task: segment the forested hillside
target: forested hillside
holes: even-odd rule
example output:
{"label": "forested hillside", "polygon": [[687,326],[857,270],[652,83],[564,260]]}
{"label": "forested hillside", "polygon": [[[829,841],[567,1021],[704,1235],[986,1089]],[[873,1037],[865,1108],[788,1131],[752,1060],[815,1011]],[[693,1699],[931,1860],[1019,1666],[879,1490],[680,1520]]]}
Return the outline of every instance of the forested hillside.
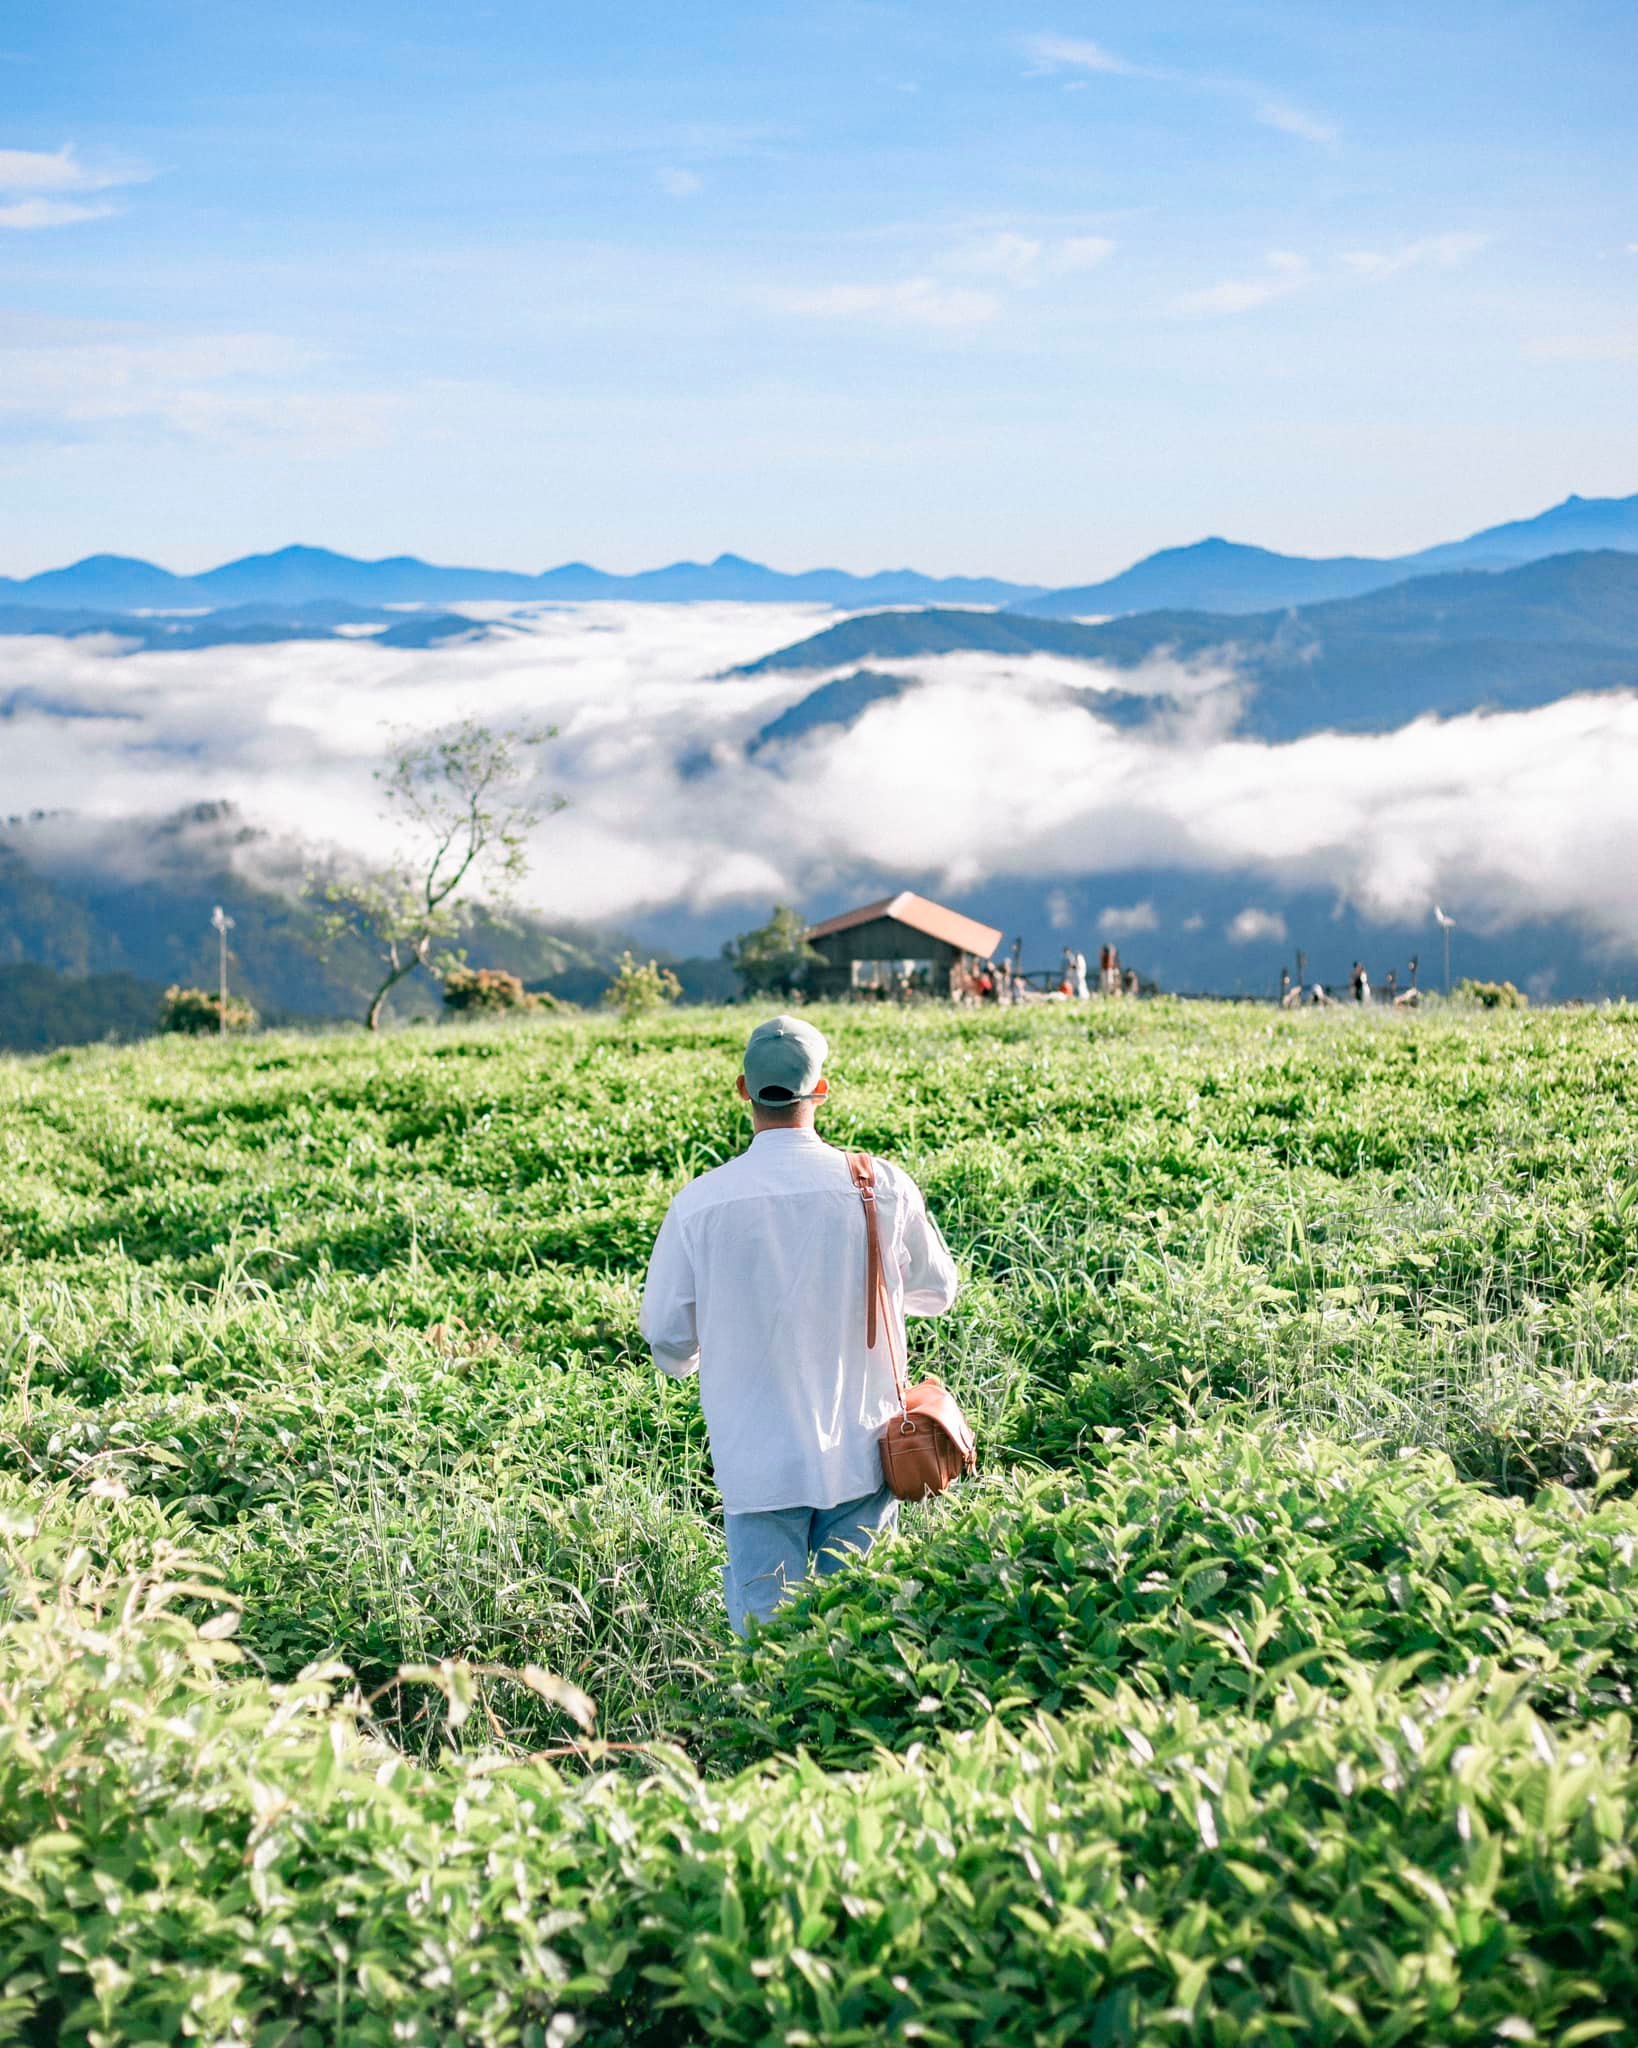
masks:
{"label": "forested hillside", "polygon": [[1147,612],[1092,625],[1015,613],[895,612],[854,617],[737,669],[742,674],[832,669],[885,660],[909,661],[967,650],[1004,655],[1051,654],[1130,671],[1152,662],[1220,662],[1248,689],[1241,727],[1256,736],[1283,741],[1317,730],[1390,731],[1428,714],[1449,715],[1482,708],[1526,709],[1583,691],[1638,687],[1638,554],[1611,551],[1557,557],[1495,574],[1473,571],[1420,578],[1365,595],[1248,616],[1182,611]]}

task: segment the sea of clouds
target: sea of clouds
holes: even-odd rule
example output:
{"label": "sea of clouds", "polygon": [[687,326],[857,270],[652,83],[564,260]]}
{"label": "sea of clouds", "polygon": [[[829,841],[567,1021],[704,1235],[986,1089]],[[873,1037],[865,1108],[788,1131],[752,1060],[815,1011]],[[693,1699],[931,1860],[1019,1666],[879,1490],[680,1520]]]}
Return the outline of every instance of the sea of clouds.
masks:
{"label": "sea of clouds", "polygon": [[[820,673],[727,676],[723,671],[815,632],[835,616],[813,607],[605,605],[557,607],[491,621],[492,635],[425,651],[385,649],[359,639],[126,655],[106,641],[0,640],[0,815],[63,812],[48,841],[65,860],[92,831],[105,858],[109,821],[225,798],[270,831],[377,860],[395,844],[374,777],[394,733],[474,717],[496,725],[553,722],[559,733],[543,756],[543,787],[568,797],[568,807],[540,827],[526,902],[551,917],[604,923],[668,907],[823,898],[829,878],[863,869],[940,877],[955,892],[1003,875],[1066,879],[1148,865],[1261,877],[1285,887],[1327,887],[1375,920],[1412,921],[1453,900],[1476,926],[1561,918],[1619,953],[1638,953],[1638,693],[1577,697],[1528,712],[1423,720],[1387,736],[1319,734],[1279,746],[1237,737],[1232,662],[1114,672],[1049,657],[941,656],[902,665],[916,684],[855,722],[747,756],[746,741],[828,678]],[[1159,691],[1179,701],[1153,728],[1130,729],[1096,715],[1100,693]]]}

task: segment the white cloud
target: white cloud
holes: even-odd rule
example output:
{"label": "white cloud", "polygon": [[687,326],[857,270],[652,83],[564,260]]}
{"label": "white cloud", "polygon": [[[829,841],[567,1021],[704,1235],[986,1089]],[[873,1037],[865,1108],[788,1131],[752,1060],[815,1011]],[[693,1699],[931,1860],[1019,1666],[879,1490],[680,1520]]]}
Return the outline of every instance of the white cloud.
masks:
{"label": "white cloud", "polygon": [[[1555,918],[1638,957],[1638,808],[1638,692],[1583,695],[1525,712],[1469,715],[1379,735],[1321,733],[1276,746],[1201,727],[1128,728],[1096,717],[1097,688],[1127,685],[1126,673],[1026,658],[951,657],[914,663],[920,686],[873,705],[851,729],[819,731],[773,758],[745,755],[745,740],[827,679],[823,674],[723,676],[720,671],[812,632],[828,615],[808,607],[602,605],[540,612],[496,640],[418,652],[352,640],[118,657],[84,643],[16,639],[5,642],[6,694],[14,696],[0,757],[0,814],[60,806],[107,818],[226,796],[274,826],[379,852],[388,844],[370,779],[390,725],[430,726],[462,710],[495,722],[556,722],[547,778],[572,804],[544,830],[534,906],[556,917],[615,920],[649,906],[719,904],[735,894],[819,900],[857,871],[940,877],[953,892],[1010,875],[1069,893],[1084,876],[1156,867],[1247,877],[1246,909],[1272,917],[1257,887],[1323,889],[1375,920],[1419,921],[1454,900],[1467,931]],[[707,747],[719,765],[691,779],[678,763]],[[1276,941],[1274,928],[1235,920],[1244,944]],[[983,803],[951,804],[950,789],[983,789]],[[82,714],[46,715],[41,700]]]}
{"label": "white cloud", "polygon": [[891,282],[867,284],[838,284],[808,289],[792,289],[773,293],[770,302],[779,310],[805,318],[867,322],[899,327],[922,327],[948,331],[981,327],[997,317],[1002,303],[992,292],[947,284],[931,276],[918,276]]}
{"label": "white cloud", "polygon": [[1071,237],[1058,244],[1052,256],[1055,267],[1063,273],[1076,273],[1098,266],[1113,253],[1117,245],[1111,238],[1100,236]]}
{"label": "white cloud", "polygon": [[[1335,145],[1341,132],[1334,123],[1259,86],[1243,81],[1137,64],[1122,58],[1090,39],[1038,34],[1025,38],[1024,47],[1036,73],[1049,75],[1063,71],[1154,80],[1187,90],[1250,104],[1254,120],[1312,145]],[[1076,83],[1086,83],[1084,75]]]}
{"label": "white cloud", "polygon": [[[1188,315],[1235,315],[1254,311],[1321,282],[1327,274],[1299,252],[1276,249],[1267,253],[1262,273],[1233,278],[1179,295],[1172,303],[1174,311]],[[1452,232],[1422,238],[1390,250],[1345,252],[1339,259],[1343,269],[1354,277],[1376,282],[1416,269],[1450,269],[1461,265],[1488,245],[1490,238],[1484,234]]]}
{"label": "white cloud", "polygon": [[0,320],[0,422],[26,419],[74,435],[90,425],[243,445],[276,440],[290,453],[326,453],[376,444],[404,401],[378,392],[313,390],[303,384],[325,361],[313,348],[276,335],[249,333],[165,335],[129,322]]}
{"label": "white cloud", "polygon": [[1156,931],[1159,927],[1159,919],[1152,900],[1144,900],[1127,907],[1108,906],[1098,915],[1097,926],[1100,933],[1113,940],[1135,934]]}
{"label": "white cloud", "polygon": [[668,166],[657,170],[656,180],[662,191],[674,198],[692,197],[703,189],[704,180],[698,173],[686,168]]}
{"label": "white cloud", "polygon": [[1083,273],[1106,261],[1117,246],[1111,238],[1100,236],[1077,236],[1053,241],[1009,231],[1000,231],[957,249],[949,259],[949,267],[960,272],[993,278],[1013,287],[1032,288],[1049,279]]}
{"label": "white cloud", "polygon": [[110,201],[88,201],[60,195],[102,192],[144,181],[153,175],[147,167],[136,164],[100,168],[83,164],[69,144],[53,152],[0,148],[0,230],[31,231],[76,224],[109,216],[119,209]]}
{"label": "white cloud", "polygon": [[1067,892],[1061,889],[1054,889],[1047,895],[1046,904],[1050,925],[1055,930],[1066,930],[1074,923],[1075,915],[1073,904]]}
{"label": "white cloud", "polygon": [[1233,943],[1242,944],[1261,942],[1283,942],[1288,936],[1285,920],[1281,914],[1256,907],[1248,906],[1239,912],[1226,928],[1226,935]]}
{"label": "white cloud", "polygon": [[1262,124],[1299,139],[1318,145],[1333,145],[1339,138],[1339,130],[1336,125],[1278,98],[1259,101],[1254,116]]}
{"label": "white cloud", "polygon": [[1346,252],[1342,257],[1343,264],[1358,276],[1375,280],[1388,278],[1416,268],[1454,268],[1465,262],[1488,246],[1491,238],[1487,234],[1451,232],[1421,238],[1390,250]]}
{"label": "white cloud", "polygon": [[0,190],[9,193],[43,192],[48,193],[95,191],[141,182],[153,175],[146,167],[137,165],[100,169],[82,164],[70,145],[53,152],[0,149]]}
{"label": "white cloud", "polygon": [[32,198],[0,203],[0,229],[28,231],[73,224],[110,216],[119,209],[104,203]]}
{"label": "white cloud", "polygon": [[1270,251],[1265,259],[1265,271],[1262,275],[1222,281],[1216,285],[1184,293],[1173,301],[1174,310],[1188,315],[1237,314],[1252,311],[1291,295],[1310,281],[1312,271],[1306,259],[1291,251]]}
{"label": "white cloud", "polygon": [[1039,278],[1044,248],[1042,240],[1011,232],[998,232],[981,240],[958,249],[951,258],[952,267],[977,274],[1000,278],[1010,283],[1023,285],[1034,284]]}
{"label": "white cloud", "polygon": [[1066,37],[1044,33],[1027,36],[1024,47],[1035,67],[1042,71],[1054,71],[1065,68],[1111,75],[1139,76],[1146,75],[1143,69],[1117,56],[1090,39]]}
{"label": "white cloud", "polygon": [[1203,914],[1197,912],[1191,914],[1182,921],[1181,929],[1186,933],[1192,934],[1197,933],[1205,928],[1206,920]]}

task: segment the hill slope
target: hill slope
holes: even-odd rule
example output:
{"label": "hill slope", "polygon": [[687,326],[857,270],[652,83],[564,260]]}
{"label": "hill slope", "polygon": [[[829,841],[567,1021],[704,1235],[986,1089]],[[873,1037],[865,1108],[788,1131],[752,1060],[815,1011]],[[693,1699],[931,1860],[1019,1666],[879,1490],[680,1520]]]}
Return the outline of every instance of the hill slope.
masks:
{"label": "hill slope", "polygon": [[432,647],[462,639],[490,637],[510,629],[504,621],[480,621],[466,615],[443,612],[406,612],[371,608],[332,598],[282,606],[265,602],[228,607],[202,615],[125,613],[110,610],[58,609],[45,604],[0,605],[0,637],[109,638],[119,642],[119,652],[183,652],[220,647],[363,638],[388,647]]}
{"label": "hill slope", "polygon": [[[374,957],[358,940],[325,943],[316,906],[298,894],[306,861],[303,851],[252,830],[231,804],[203,804],[165,818],[84,824],[60,818],[10,830],[0,840],[0,967],[26,962],[75,977],[121,974],[151,982],[214,986],[218,959],[210,911],[220,902],[234,915],[232,984],[268,1018],[359,1016],[376,977]],[[584,933],[557,933],[530,916],[499,923],[480,908],[473,911],[462,939],[472,965],[505,967],[531,982],[547,981],[575,968],[606,965],[611,945]],[[439,1006],[433,982],[417,974],[392,999],[398,1014],[428,1014]]]}
{"label": "hill slope", "polygon": [[1638,497],[1590,500],[1574,496],[1534,517],[1484,529],[1464,539],[1394,558],[1312,558],[1287,555],[1215,538],[1153,554],[1113,578],[1016,600],[1014,608],[1045,617],[1098,617],[1155,609],[1197,609],[1236,614],[1357,595],[1438,571],[1468,568],[1492,570],[1567,552],[1615,549],[1638,553]]}
{"label": "hill slope", "polygon": [[1493,574],[1475,571],[1421,578],[1364,595],[1246,617],[1163,610],[1091,625],[1011,613],[901,612],[855,617],[743,667],[738,673],[818,670],[968,651],[1014,656],[1043,651],[1127,670],[1163,655],[1186,661],[1212,656],[1229,659],[1253,689],[1245,729],[1264,737],[1287,738],[1318,729],[1391,730],[1429,712],[1450,714],[1488,706],[1522,708],[1581,691],[1638,686],[1638,555],[1608,551],[1558,557]]}
{"label": "hill slope", "polygon": [[[1295,557],[1214,537],[1186,546],[1159,551],[1111,579],[1016,601],[1014,609],[1045,618],[1090,618],[1167,608],[1188,608],[1224,612],[1247,612],[1362,593],[1396,580],[1394,564],[1359,557],[1315,558]],[[1400,578],[1416,575],[1414,566],[1397,571]]]}

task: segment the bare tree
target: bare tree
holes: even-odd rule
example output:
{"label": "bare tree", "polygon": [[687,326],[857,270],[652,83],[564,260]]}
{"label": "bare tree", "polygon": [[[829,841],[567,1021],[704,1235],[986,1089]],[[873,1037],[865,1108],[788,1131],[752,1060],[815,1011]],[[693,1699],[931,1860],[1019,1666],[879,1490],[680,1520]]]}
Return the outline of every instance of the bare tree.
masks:
{"label": "bare tree", "polygon": [[377,1031],[391,990],[419,967],[435,973],[434,954],[460,931],[464,895],[481,887],[492,903],[505,904],[528,873],[528,836],[542,820],[565,806],[562,796],[537,797],[530,786],[535,750],[555,735],[556,727],[499,732],[467,720],[443,731],[404,740],[389,765],[376,772],[386,799],[407,827],[415,847],[388,868],[324,883],[321,895],[332,908],[325,922],[328,936],[359,935],[377,951],[384,972],[367,1009],[366,1028]]}

